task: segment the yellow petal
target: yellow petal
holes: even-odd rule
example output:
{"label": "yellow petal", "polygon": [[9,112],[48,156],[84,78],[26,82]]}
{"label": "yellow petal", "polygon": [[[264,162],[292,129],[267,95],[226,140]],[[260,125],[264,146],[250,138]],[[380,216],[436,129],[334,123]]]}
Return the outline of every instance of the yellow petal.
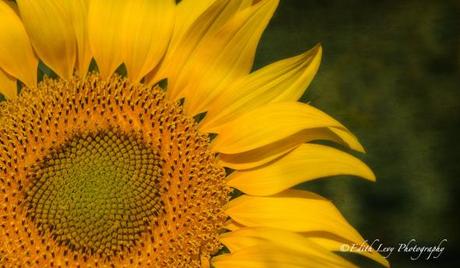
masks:
{"label": "yellow petal", "polygon": [[330,127],[329,129],[339,140],[337,142],[347,146],[350,148],[359,152],[365,153],[365,149],[364,148],[359,142],[357,138],[352,133],[345,129],[341,128],[334,127]]}
{"label": "yellow petal", "polygon": [[271,195],[281,192],[303,182],[330,176],[341,175],[352,175],[375,181],[375,176],[372,172],[363,162],[347,153],[338,150],[331,147],[315,144],[303,144],[280,159],[274,162],[260,168],[243,171],[237,171],[231,174],[227,182],[228,185],[250,195],[264,196]]}
{"label": "yellow petal", "polygon": [[349,147],[352,149],[363,152],[363,148],[354,135],[348,131],[332,128],[318,128],[314,129],[306,129],[288,137],[278,141],[256,149],[241,153],[233,154],[220,154],[219,158],[221,166],[239,170],[250,169],[261,166],[276,159],[290,151],[303,143],[318,140],[326,140],[335,142]]}
{"label": "yellow petal", "polygon": [[77,44],[77,69],[79,77],[84,77],[88,70],[90,62],[92,57],[89,45],[88,34],[88,10],[89,0],[66,0],[66,6],[71,13]]}
{"label": "yellow petal", "polygon": [[304,253],[275,245],[270,243],[249,247],[231,254],[224,254],[213,258],[212,261],[213,267],[218,268],[277,268],[281,267],[286,268],[331,268],[350,267],[334,264],[336,263],[331,263],[329,259],[324,258],[309,254]]}
{"label": "yellow petal", "polygon": [[138,81],[158,64],[162,57],[168,45],[174,24],[175,4],[175,0],[160,0],[156,1],[140,0],[129,1],[117,0],[95,0],[90,2],[88,21],[90,46],[102,77],[109,77],[124,62],[127,68],[129,78],[133,80]]}
{"label": "yellow petal", "polygon": [[163,56],[169,43],[174,24],[175,8],[175,0],[158,0],[154,1],[148,0],[132,0],[127,2],[126,6],[120,20],[123,24],[118,24],[122,29],[121,33],[123,42],[120,47],[123,53],[123,60],[127,68],[129,78],[134,81],[138,81],[150,71],[155,68]]}
{"label": "yellow petal", "polygon": [[242,228],[242,229],[235,231],[222,234],[220,238],[221,241],[232,253],[243,250],[247,248],[268,243],[273,244],[282,248],[288,249],[323,259],[332,265],[336,265],[339,267],[357,267],[329,250],[317,244],[312,240],[302,234],[271,228]]}
{"label": "yellow petal", "polygon": [[34,54],[33,50],[23,24],[17,14],[16,11],[3,1],[0,1],[0,66],[4,71],[20,80],[28,86],[31,87],[36,86],[38,61]]}
{"label": "yellow petal", "polygon": [[122,15],[123,14],[128,1],[120,0],[93,0],[89,2],[88,19],[88,37],[91,51],[97,63],[100,75],[105,78],[111,76],[116,69],[123,63],[122,45],[122,35],[120,34]]}
{"label": "yellow petal", "polygon": [[220,126],[213,131],[218,134],[212,145],[212,150],[226,154],[232,154],[244,152],[273,143],[288,137],[306,129],[310,129],[326,127],[335,127],[346,130],[341,124],[326,114],[311,106],[303,103],[295,102],[290,102],[286,103],[272,103],[247,113],[226,124]]}
{"label": "yellow petal", "polygon": [[301,135],[294,135],[278,142],[276,142],[250,151],[237,154],[219,154],[219,162],[221,166],[226,167],[237,170],[241,170],[252,169],[266,164],[278,158],[297,147],[303,142]]}
{"label": "yellow petal", "polygon": [[315,194],[305,191],[289,190],[273,197],[259,197],[243,195],[231,201],[228,205],[226,212],[233,220],[243,225],[250,227],[268,227],[297,232],[304,232],[321,231],[331,233],[346,239],[355,243],[360,243],[364,240],[360,234],[347,222],[336,208],[331,202]]}
{"label": "yellow petal", "polygon": [[13,99],[17,97],[17,80],[6,73],[1,69],[0,70],[0,94],[1,94],[7,99]]}
{"label": "yellow petal", "polygon": [[220,87],[248,73],[251,69],[256,48],[261,35],[278,4],[278,0],[262,0],[247,8],[240,11],[242,1],[216,1],[196,22],[191,28],[184,40],[185,44],[181,44],[177,46],[178,53],[172,58],[165,58],[165,64],[167,69],[159,72],[168,77],[168,91],[172,99],[186,97],[185,110],[191,115],[201,112],[218,93]]}
{"label": "yellow petal", "polygon": [[73,26],[71,13],[66,7],[65,1],[49,0],[36,1],[24,0],[17,0],[19,11],[27,31],[31,39],[34,48],[41,60],[62,78],[70,79],[73,75],[77,52],[76,45],[76,38]]}
{"label": "yellow petal", "polygon": [[[331,251],[349,253],[354,253],[362,255],[379,263],[386,267],[390,267],[388,260],[381,255],[366,242],[360,244],[356,244],[333,235],[322,233],[318,233],[314,232],[312,233],[305,233],[304,235],[317,244]],[[349,250],[353,245],[357,248],[354,250]],[[350,247],[343,247],[347,245]]]}
{"label": "yellow petal", "polygon": [[[204,41],[205,40],[215,38],[216,33],[221,29],[223,25],[232,19],[237,12],[248,5],[249,0],[216,0],[212,1],[206,0],[189,0],[180,2],[177,9],[177,18],[172,39],[166,55],[158,69],[150,73],[146,78],[146,82],[150,83],[154,83],[164,78],[168,78],[168,89],[167,93],[170,98],[175,100],[181,97],[182,88],[176,86],[177,79],[183,68]],[[194,79],[205,79],[198,77],[191,77]]]}
{"label": "yellow petal", "polygon": [[184,36],[191,26],[197,19],[200,16],[217,0],[183,0],[177,4],[176,12],[177,16],[175,22],[173,35],[171,41],[170,49],[174,49],[179,42],[184,38]]}
{"label": "yellow petal", "polygon": [[301,55],[276,62],[249,75],[223,89],[217,99],[210,104],[205,118],[200,125],[200,130],[207,131],[214,127],[234,119],[238,116],[267,104],[275,102],[297,101],[302,95],[312,80],[318,69],[321,59],[321,45],[314,48]]}
{"label": "yellow petal", "polygon": [[[172,38],[170,48],[172,51],[182,40],[183,42],[187,32],[200,16],[210,7],[217,2],[218,2],[234,5],[227,7],[226,11],[230,13],[227,14],[231,14],[235,11],[230,8],[237,8],[242,9],[251,5],[253,0],[235,0],[231,1],[211,0],[182,0],[177,6],[177,14],[173,37]],[[222,24],[219,22],[224,20],[218,20],[213,23],[214,28]],[[220,18],[226,18],[230,15],[221,14]]]}
{"label": "yellow petal", "polygon": [[178,84],[183,90],[185,101],[184,109],[188,114],[193,115],[206,111],[211,102],[220,94],[221,90],[236,79],[249,73],[252,67],[257,46],[261,36],[276,8],[279,0],[262,0],[251,7],[241,11],[219,31],[213,36],[203,41],[185,67],[178,79]]}
{"label": "yellow petal", "polygon": [[231,219],[230,219],[225,223],[224,228],[231,231],[234,231],[244,227],[244,226],[239,224]]}

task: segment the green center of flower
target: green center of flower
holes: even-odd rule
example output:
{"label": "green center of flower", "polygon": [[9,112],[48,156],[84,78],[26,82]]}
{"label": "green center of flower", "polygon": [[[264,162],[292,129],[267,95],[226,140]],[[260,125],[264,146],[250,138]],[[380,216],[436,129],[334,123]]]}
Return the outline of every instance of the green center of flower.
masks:
{"label": "green center of flower", "polygon": [[121,133],[115,129],[80,135],[76,135],[48,154],[46,158],[33,168],[30,185],[26,192],[26,203],[28,207],[28,216],[37,226],[41,232],[49,232],[57,243],[67,245],[70,249],[91,254],[98,254],[104,256],[112,256],[126,248],[130,248],[148,228],[150,222],[161,212],[162,206],[158,184],[161,177],[161,160],[159,155],[136,136]]}

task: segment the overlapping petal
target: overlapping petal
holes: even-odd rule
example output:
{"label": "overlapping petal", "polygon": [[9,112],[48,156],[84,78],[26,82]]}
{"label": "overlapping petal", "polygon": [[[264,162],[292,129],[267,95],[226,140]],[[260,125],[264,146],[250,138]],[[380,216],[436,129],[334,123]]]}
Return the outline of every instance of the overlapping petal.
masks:
{"label": "overlapping petal", "polygon": [[10,75],[17,78],[30,87],[36,85],[38,61],[33,51],[30,41],[23,24],[20,19],[15,9],[3,1],[0,1],[0,68],[1,68]]}
{"label": "overlapping petal", "polygon": [[124,21],[121,32],[123,41],[122,47],[123,53],[123,60],[127,68],[129,78],[134,81],[138,81],[144,77],[148,72],[155,68],[162,58],[169,43],[174,24],[175,10],[175,0],[159,0],[155,1],[147,0],[135,0],[133,1],[128,1],[127,6],[123,15]]}
{"label": "overlapping petal", "polygon": [[322,50],[320,45],[298,56],[276,62],[248,75],[233,83],[227,86],[212,103],[208,106],[206,118],[201,122],[200,127],[203,131],[212,132],[214,127],[225,123],[232,120],[246,112],[253,110],[269,103],[292,101],[297,101],[302,95],[312,80],[318,69],[321,60]]}
{"label": "overlapping petal", "polygon": [[241,268],[276,268],[280,267],[287,268],[316,268],[320,267],[329,268],[352,267],[355,266],[339,265],[332,263],[328,259],[314,255],[292,250],[269,243],[258,245],[246,248],[231,254],[220,255],[214,258],[212,262],[214,267],[219,268],[232,268],[236,267]]}
{"label": "overlapping petal", "polygon": [[2,94],[5,98],[9,99],[13,99],[17,97],[17,80],[9,75],[1,69],[0,70],[0,94]]}
{"label": "overlapping petal", "polygon": [[174,99],[185,97],[185,108],[188,114],[193,115],[205,110],[207,106],[219,93],[222,86],[228,84],[234,79],[247,74],[251,69],[257,44],[261,35],[278,4],[278,0],[264,0],[248,6],[249,1],[215,1],[193,24],[176,47],[171,49],[170,54],[166,56],[164,63],[153,81],[168,77],[168,94]]}
{"label": "overlapping petal", "polygon": [[254,169],[243,171],[237,171],[232,174],[226,183],[230,186],[236,188],[245,193],[252,195],[266,196],[278,193],[290,188],[300,183],[329,176],[340,175],[355,175],[373,181],[375,180],[375,176],[369,168],[360,160],[348,154],[331,147],[315,144],[303,144],[280,159],[266,166]]}
{"label": "overlapping petal", "polygon": [[73,25],[71,11],[68,7],[66,1],[48,0],[36,1],[22,0],[17,1],[22,20],[30,37],[34,48],[41,60],[62,78],[69,79],[73,76],[77,54],[76,37]]}
{"label": "overlapping petal", "polygon": [[[386,267],[390,267],[388,260],[373,249],[366,243],[358,244],[346,240],[338,236],[321,232],[310,232],[308,233],[303,233],[303,235],[307,237],[314,242],[324,248],[330,251],[348,253],[352,253],[359,254],[373,260],[378,263]],[[352,248],[356,248],[353,250],[348,250]],[[349,245],[345,248],[344,245]]]}
{"label": "overlapping petal", "polygon": [[249,227],[268,227],[281,229],[296,232],[305,232],[322,231],[334,234],[348,240],[356,243],[360,243],[364,241],[362,237],[343,217],[333,204],[329,201],[317,195],[310,192],[294,190],[290,190],[271,197],[260,197],[244,195],[232,200],[228,205],[226,212],[232,219],[239,223]]}
{"label": "overlapping petal", "polygon": [[[225,24],[229,23],[239,11],[249,6],[253,2],[248,0],[203,0],[195,1],[187,0],[179,3],[177,10],[177,20],[175,24],[173,35],[166,55],[161,65],[158,69],[150,73],[147,77],[147,82],[154,83],[166,78],[168,79],[168,95],[173,99],[177,99],[182,96],[183,88],[177,85],[178,79],[187,63],[197,61],[204,60],[196,57],[192,61],[192,56],[204,49],[220,50],[224,47],[204,47],[202,44],[207,40],[215,40],[217,34]],[[191,77],[194,79],[205,79],[202,77]],[[226,38],[231,38],[230,33],[228,33]],[[225,67],[224,62],[222,66]]]}
{"label": "overlapping petal", "polygon": [[[243,225],[230,219],[226,224],[224,228],[232,232],[224,233],[221,237],[222,243],[232,252],[243,248],[252,246],[274,240],[279,243],[285,244],[287,241],[287,246],[299,246],[299,248],[312,246],[313,247],[319,246],[331,252],[353,253],[362,255],[386,267],[390,267],[388,260],[373,249],[366,242],[358,245],[337,235],[325,232],[302,232],[298,233],[267,227],[246,227]],[[283,239],[279,237],[294,237],[296,240]],[[313,245],[303,242],[303,239],[308,239],[308,241],[314,243]],[[349,250],[354,245],[355,250]]]}
{"label": "overlapping petal", "polygon": [[100,75],[105,78],[109,77],[123,62],[122,40],[123,41],[120,31],[122,23],[122,19],[121,15],[123,14],[128,1],[118,0],[93,0],[89,2],[88,15],[88,34],[90,49],[96,61]]}
{"label": "overlapping petal", "polygon": [[264,165],[276,159],[306,142],[322,140],[335,142],[343,145],[360,152],[364,152],[364,150],[354,135],[348,131],[335,128],[330,128],[324,127],[322,128],[306,129],[280,140],[264,146],[246,152],[233,154],[220,154],[219,158],[222,166],[228,167],[233,169],[242,170],[250,169]]}
{"label": "overlapping petal", "polygon": [[307,104],[295,102],[285,102],[281,103],[274,103],[263,106],[250,112],[246,113],[232,121],[218,127],[214,130],[218,135],[212,145],[214,150],[226,154],[232,154],[246,152],[281,140],[307,129],[324,128],[337,128],[346,131],[346,128],[337,121],[319,110]]}
{"label": "overlapping petal", "polygon": [[[353,251],[367,257],[389,268],[389,262],[369,246],[361,236],[343,217],[331,202],[317,195],[310,192],[295,190],[289,190],[280,194],[269,197],[262,197],[243,195],[230,202],[225,212],[234,220],[229,225],[234,226],[232,233],[222,236],[222,241],[232,249],[236,251],[240,250],[244,252],[245,248],[259,247],[265,243],[256,239],[268,240],[272,239],[288,248],[291,243],[297,244],[301,241],[306,242],[297,236],[302,235],[315,245],[303,245],[307,251],[318,246],[329,251],[342,251],[343,245],[363,245],[367,246],[367,251]],[[277,232],[279,236],[283,232],[281,236],[296,239],[289,243],[275,237]],[[227,239],[238,235],[243,233],[246,238],[238,241],[234,239]],[[311,262],[294,262],[293,264],[307,265]],[[229,262],[234,255],[228,255]],[[302,246],[297,245],[298,250],[302,250]],[[274,230],[262,232],[257,230]],[[289,234],[285,232],[294,232],[294,234]],[[253,238],[247,238],[248,234]]]}
{"label": "overlapping petal", "polygon": [[184,0],[177,3],[176,14],[176,18],[174,26],[174,30],[172,35],[170,44],[169,49],[173,50],[180,41],[183,40],[184,36],[189,29],[192,24],[196,21],[198,17],[204,13],[216,0]]}
{"label": "overlapping petal", "polygon": [[77,57],[76,68],[79,76],[84,77],[87,73],[92,56],[90,49],[88,35],[88,16],[89,0],[67,0],[64,1],[66,9],[69,10],[71,16],[77,44]]}
{"label": "overlapping petal", "polygon": [[221,235],[221,242],[233,253],[255,246],[260,246],[268,243],[285,250],[291,250],[294,255],[301,253],[322,261],[323,263],[333,267],[357,267],[344,259],[333,253],[332,251],[317,244],[311,239],[304,235],[279,229],[259,227],[253,228],[244,228]]}
{"label": "overlapping petal", "polygon": [[141,0],[127,1],[117,0],[113,1],[105,0],[95,0],[90,2],[88,20],[90,46],[96,60],[100,72],[103,77],[108,77],[124,62],[128,72],[128,76],[131,80],[138,81],[150,71],[155,68],[162,58],[167,48],[174,25],[175,5],[175,1],[171,0],[163,0],[155,1]]}
{"label": "overlapping petal", "polygon": [[221,89],[238,78],[250,72],[254,59],[256,49],[261,36],[274,12],[278,4],[278,0],[263,0],[250,7],[241,11],[230,21],[226,24],[212,37],[204,40],[190,59],[178,79],[178,86],[182,88],[186,100],[185,105],[185,110],[192,115],[205,111],[209,105],[220,93]]}
{"label": "overlapping petal", "polygon": [[[251,0],[235,0],[231,1],[213,0],[183,0],[178,3],[176,12],[177,14],[175,23],[173,36],[169,48],[173,52],[177,45],[184,41],[184,40],[188,35],[190,31],[195,31],[196,29],[191,29],[192,25],[196,28],[197,19],[201,16],[212,6],[218,4],[211,9],[217,10],[215,8],[224,4],[228,5],[227,8],[221,11],[225,11],[220,14],[220,19],[212,22],[212,27],[208,28],[208,32],[212,32],[212,28],[217,28],[221,26],[222,22],[226,21],[235,11],[235,9],[242,9],[251,5],[253,1]],[[199,22],[203,24],[203,21]]]}

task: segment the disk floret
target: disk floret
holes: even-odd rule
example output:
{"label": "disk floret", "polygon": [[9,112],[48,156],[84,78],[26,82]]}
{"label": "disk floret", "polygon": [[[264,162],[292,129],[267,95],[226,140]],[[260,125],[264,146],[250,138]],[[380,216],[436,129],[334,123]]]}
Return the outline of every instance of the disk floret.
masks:
{"label": "disk floret", "polygon": [[161,197],[159,189],[159,182],[162,177],[160,156],[134,135],[122,133],[117,129],[74,136],[57,148],[53,148],[52,152],[42,161],[38,162],[33,168],[33,172],[29,177],[31,184],[26,191],[28,211],[28,216],[42,232],[50,232],[57,243],[66,245],[74,250],[107,256],[115,255],[122,250],[133,246],[152,221],[161,211]]}
{"label": "disk floret", "polygon": [[227,219],[223,210],[229,199],[229,188],[225,183],[225,171],[219,164],[216,154],[210,150],[210,138],[199,131],[197,123],[183,112],[181,105],[167,99],[164,89],[157,86],[131,82],[119,76],[102,79],[95,73],[86,77],[67,80],[46,78],[35,88],[24,88],[20,98],[0,103],[0,198],[5,201],[0,204],[0,234],[4,234],[0,255],[10,263],[20,266],[25,263],[39,267],[84,265],[93,267],[115,263],[122,267],[185,267],[200,267],[202,258],[207,259],[221,248],[219,236]]}

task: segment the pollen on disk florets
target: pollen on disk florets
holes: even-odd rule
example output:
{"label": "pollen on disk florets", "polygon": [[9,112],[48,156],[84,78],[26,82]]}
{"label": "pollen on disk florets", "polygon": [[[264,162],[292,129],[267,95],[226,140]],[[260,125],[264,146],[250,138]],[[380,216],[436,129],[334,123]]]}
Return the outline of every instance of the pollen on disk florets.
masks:
{"label": "pollen on disk florets", "polygon": [[217,164],[216,156],[208,150],[209,138],[198,131],[195,122],[184,114],[178,104],[168,101],[163,91],[158,87],[133,84],[118,76],[103,81],[96,75],[90,75],[84,80],[76,78],[70,81],[45,79],[37,88],[25,89],[20,98],[0,104],[0,225],[0,264],[60,267],[85,265],[92,267],[108,265],[134,267],[199,267],[201,258],[207,258],[221,247],[217,239],[225,220],[222,209],[228,200],[229,189],[224,184],[225,171]]}

